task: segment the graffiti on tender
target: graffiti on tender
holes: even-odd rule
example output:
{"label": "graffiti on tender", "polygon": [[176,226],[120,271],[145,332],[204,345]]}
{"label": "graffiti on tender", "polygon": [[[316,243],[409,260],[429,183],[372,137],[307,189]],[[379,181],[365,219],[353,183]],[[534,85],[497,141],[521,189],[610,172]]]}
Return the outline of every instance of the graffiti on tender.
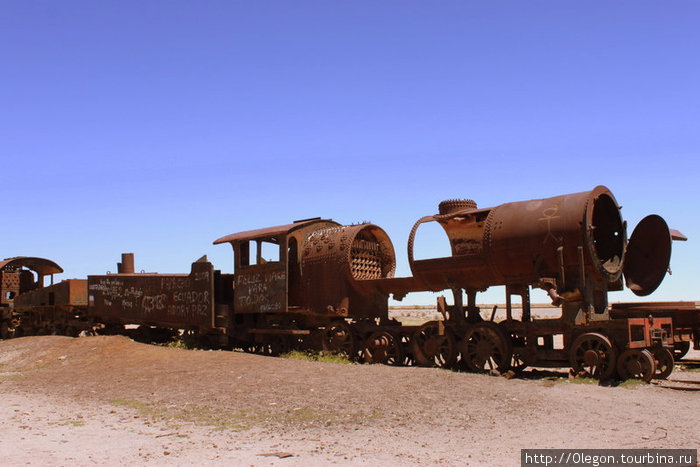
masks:
{"label": "graffiti on tender", "polygon": [[193,263],[192,274],[144,274],[122,275],[116,278],[108,276],[89,276],[89,306],[103,307],[109,313],[115,315],[141,318],[156,321],[169,321],[173,322],[184,321],[194,324],[209,322],[212,308],[213,278],[211,263]]}

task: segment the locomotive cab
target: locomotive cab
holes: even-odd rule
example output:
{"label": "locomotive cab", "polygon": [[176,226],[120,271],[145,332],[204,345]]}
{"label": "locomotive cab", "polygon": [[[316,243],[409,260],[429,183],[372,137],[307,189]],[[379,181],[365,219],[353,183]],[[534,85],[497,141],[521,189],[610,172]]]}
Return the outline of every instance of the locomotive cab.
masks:
{"label": "locomotive cab", "polygon": [[53,285],[53,274],[62,273],[63,269],[57,264],[47,259],[32,257],[15,257],[0,261],[0,338],[5,339],[15,335],[15,330],[20,324],[20,315],[15,308],[15,298],[30,291],[43,288],[45,276],[50,276],[50,281]]}
{"label": "locomotive cab", "polygon": [[373,285],[374,280],[391,277],[395,268],[395,255],[390,239],[382,229],[372,224],[342,226],[333,221],[316,218],[293,222],[287,225],[237,233],[216,240],[214,244],[231,243],[234,251],[234,289],[233,314],[264,314],[271,315],[291,313],[322,318],[386,318],[387,309],[386,295]]}
{"label": "locomotive cab", "polygon": [[15,257],[0,261],[0,307],[10,307],[13,303],[15,297],[21,294],[44,286],[44,278],[48,275],[51,279],[50,281],[53,285],[53,274],[63,273],[63,269],[56,263],[47,259],[32,257]]}
{"label": "locomotive cab", "polygon": [[231,243],[234,253],[234,285],[233,314],[258,314],[285,313],[289,311],[301,311],[303,307],[303,293],[301,289],[301,246],[308,235],[315,230],[338,226],[339,224],[331,220],[323,220],[319,218],[296,221],[291,224],[231,234],[216,240],[214,244]]}

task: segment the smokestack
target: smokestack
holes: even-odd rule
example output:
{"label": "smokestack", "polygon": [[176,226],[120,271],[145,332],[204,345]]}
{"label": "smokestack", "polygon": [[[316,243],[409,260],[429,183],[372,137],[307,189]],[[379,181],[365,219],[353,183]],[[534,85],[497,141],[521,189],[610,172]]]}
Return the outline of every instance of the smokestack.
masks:
{"label": "smokestack", "polygon": [[134,265],[134,253],[122,253],[122,261],[119,263],[117,263],[118,273],[121,274],[134,274],[135,270]]}

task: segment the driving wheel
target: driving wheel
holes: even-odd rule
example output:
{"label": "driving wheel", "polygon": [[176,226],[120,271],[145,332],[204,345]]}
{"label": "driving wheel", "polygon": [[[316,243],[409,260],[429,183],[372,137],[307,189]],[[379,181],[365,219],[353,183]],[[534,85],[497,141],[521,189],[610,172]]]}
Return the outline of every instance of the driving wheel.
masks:
{"label": "driving wheel", "polygon": [[645,349],[629,349],[622,353],[619,358],[617,364],[618,375],[623,379],[639,379],[649,383],[656,373],[656,364],[651,352]]}
{"label": "driving wheel", "polygon": [[617,360],[617,354],[610,340],[604,335],[597,333],[586,333],[577,337],[572,344],[570,351],[570,363],[573,369],[577,373],[584,372],[589,376],[601,380],[610,378],[614,373]]}

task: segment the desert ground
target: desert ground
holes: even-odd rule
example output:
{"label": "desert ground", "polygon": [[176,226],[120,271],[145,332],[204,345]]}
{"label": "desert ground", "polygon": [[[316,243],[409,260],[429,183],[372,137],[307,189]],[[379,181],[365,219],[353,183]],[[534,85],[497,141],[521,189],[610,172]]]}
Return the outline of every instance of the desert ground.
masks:
{"label": "desert ground", "polygon": [[[249,465],[253,466],[362,465],[519,465],[521,448],[698,448],[700,440],[697,424],[700,402],[699,392],[669,389],[656,384],[634,383],[608,387],[568,378],[566,371],[534,372],[517,379],[428,368],[331,363],[259,356],[238,352],[190,350],[137,343],[123,336],[79,337],[43,336],[0,340],[0,410],[3,414],[0,430],[0,464],[4,466],[29,465]],[[694,366],[678,365],[670,378],[700,382],[700,374]],[[687,358],[699,358],[700,352],[692,350]]]}

